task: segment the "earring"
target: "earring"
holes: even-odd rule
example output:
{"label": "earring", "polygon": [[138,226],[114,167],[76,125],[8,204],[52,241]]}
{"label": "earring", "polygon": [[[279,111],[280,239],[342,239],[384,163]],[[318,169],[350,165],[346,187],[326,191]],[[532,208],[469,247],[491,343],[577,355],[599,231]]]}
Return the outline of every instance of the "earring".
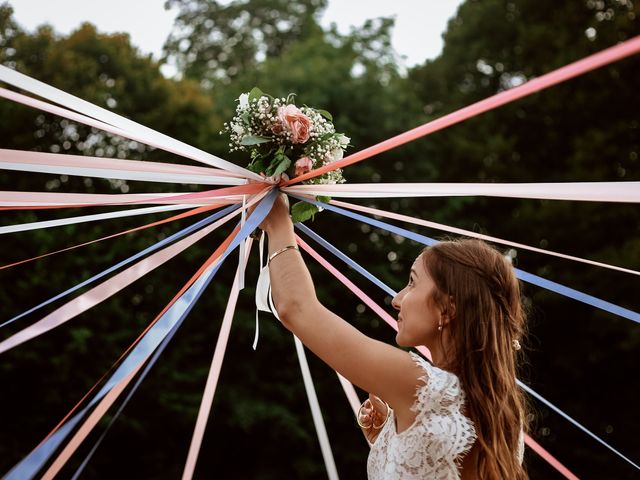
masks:
{"label": "earring", "polygon": [[439,331],[441,332],[442,330],[442,323],[440,322],[439,321],[438,330]]}

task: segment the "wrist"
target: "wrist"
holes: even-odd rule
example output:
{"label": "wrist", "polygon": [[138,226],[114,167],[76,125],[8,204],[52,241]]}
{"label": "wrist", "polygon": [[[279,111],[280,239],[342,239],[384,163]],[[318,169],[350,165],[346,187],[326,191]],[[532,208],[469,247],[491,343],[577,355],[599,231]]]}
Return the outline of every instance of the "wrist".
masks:
{"label": "wrist", "polygon": [[293,224],[289,215],[284,216],[284,217],[276,219],[271,219],[264,225],[264,229],[267,234],[271,237],[275,236],[282,232],[285,233],[293,232]]}

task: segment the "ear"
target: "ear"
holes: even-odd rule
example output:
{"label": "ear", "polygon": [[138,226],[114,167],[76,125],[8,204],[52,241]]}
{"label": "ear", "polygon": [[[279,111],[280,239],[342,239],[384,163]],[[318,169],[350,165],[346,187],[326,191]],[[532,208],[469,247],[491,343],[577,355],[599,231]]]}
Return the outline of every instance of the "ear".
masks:
{"label": "ear", "polygon": [[442,309],[441,314],[443,320],[443,324],[446,325],[452,320],[456,319],[456,307],[454,297],[449,295],[448,300]]}

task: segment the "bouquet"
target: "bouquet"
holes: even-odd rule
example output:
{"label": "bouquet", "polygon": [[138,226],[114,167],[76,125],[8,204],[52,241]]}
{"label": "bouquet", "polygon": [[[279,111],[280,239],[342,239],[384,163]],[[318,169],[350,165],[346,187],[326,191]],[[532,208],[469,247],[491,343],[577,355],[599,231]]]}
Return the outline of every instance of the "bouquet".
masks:
{"label": "bouquet", "polygon": [[[231,121],[225,123],[221,134],[230,134],[230,151],[244,151],[250,154],[249,170],[276,179],[289,179],[343,158],[344,151],[351,140],[343,134],[336,132],[329,112],[305,106],[297,107],[294,102],[295,94],[290,94],[285,98],[276,98],[264,93],[257,87],[248,92],[240,95],[235,115]],[[292,206],[291,214],[294,222],[301,222],[313,217],[320,209],[306,202],[298,202]],[[305,184],[333,184],[345,182],[340,168],[301,182]],[[328,202],[330,197],[316,197],[318,201]]]}

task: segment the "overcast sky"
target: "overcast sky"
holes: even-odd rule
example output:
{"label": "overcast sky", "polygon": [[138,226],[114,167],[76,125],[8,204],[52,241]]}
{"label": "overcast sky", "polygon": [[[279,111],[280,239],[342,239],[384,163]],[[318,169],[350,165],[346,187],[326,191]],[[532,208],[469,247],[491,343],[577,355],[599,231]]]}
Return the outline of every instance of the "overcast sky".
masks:
{"label": "overcast sky", "polygon": [[[132,41],[142,52],[151,53],[158,59],[163,44],[171,29],[176,12],[164,10],[164,0],[9,0],[9,4],[14,8],[14,17],[20,25],[30,31],[43,23],[49,23],[60,33],[67,34],[85,21],[93,22],[102,32],[129,32]],[[368,18],[393,15],[397,18],[392,42],[398,53],[407,57],[406,66],[411,66],[437,56],[442,48],[442,35],[449,19],[453,16],[462,0],[329,0],[329,6],[322,19],[324,25],[336,22],[341,32],[347,32],[350,26],[359,26]]]}

